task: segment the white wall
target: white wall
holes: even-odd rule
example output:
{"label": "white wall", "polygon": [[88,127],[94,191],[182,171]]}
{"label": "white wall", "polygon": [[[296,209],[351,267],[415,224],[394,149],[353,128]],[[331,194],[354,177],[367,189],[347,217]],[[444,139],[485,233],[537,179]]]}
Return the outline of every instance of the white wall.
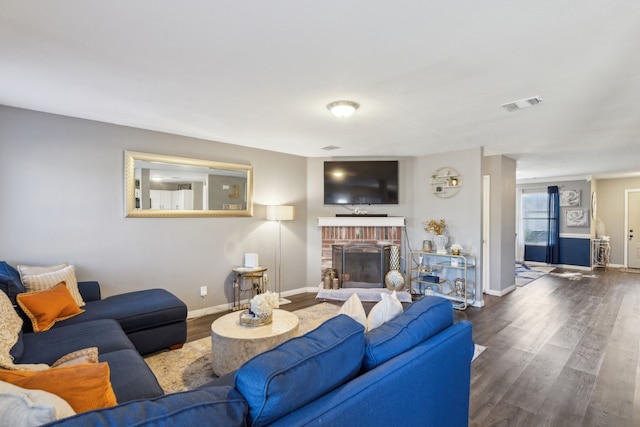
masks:
{"label": "white wall", "polygon": [[[76,265],[78,280],[99,280],[104,296],[157,287],[168,289],[182,299],[193,310],[231,302],[232,267],[241,264],[244,252],[254,252],[260,254],[260,263],[268,267],[270,277],[275,278],[275,254],[278,223],[265,221],[265,204],[293,204],[296,208],[296,221],[283,222],[283,290],[301,288],[307,275],[306,242],[307,223],[306,202],[306,159],[301,157],[85,120],[0,106],[0,183],[2,205],[0,209],[0,259],[13,264],[52,264],[65,261]],[[123,203],[123,152],[130,150],[253,165],[254,169],[254,218],[125,218]],[[201,285],[209,286],[209,295],[204,301],[198,296]]]}

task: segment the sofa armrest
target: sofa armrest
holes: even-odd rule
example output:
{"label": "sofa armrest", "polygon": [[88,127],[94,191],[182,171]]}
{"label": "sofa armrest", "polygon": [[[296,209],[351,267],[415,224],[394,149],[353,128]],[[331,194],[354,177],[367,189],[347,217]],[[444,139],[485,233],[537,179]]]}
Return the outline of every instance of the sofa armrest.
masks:
{"label": "sofa armrest", "polygon": [[78,282],[78,288],[80,293],[82,297],[85,302],[96,301],[101,300],[101,296],[99,283],[96,281],[86,281],[84,282]]}
{"label": "sofa armrest", "polygon": [[138,400],[122,403],[116,406],[84,412],[46,425],[62,427],[93,426],[122,426],[135,424],[139,426],[143,425],[190,426],[217,425],[224,426],[245,426],[248,413],[248,405],[239,392],[228,386],[212,387],[170,394],[151,399]]}

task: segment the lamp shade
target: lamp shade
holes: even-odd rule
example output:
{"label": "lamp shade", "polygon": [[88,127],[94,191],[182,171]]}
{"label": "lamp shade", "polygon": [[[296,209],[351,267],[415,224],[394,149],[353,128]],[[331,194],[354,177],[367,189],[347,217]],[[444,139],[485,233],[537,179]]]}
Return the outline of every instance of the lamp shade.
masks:
{"label": "lamp shade", "polygon": [[267,220],[280,221],[294,220],[294,206],[286,205],[267,205]]}

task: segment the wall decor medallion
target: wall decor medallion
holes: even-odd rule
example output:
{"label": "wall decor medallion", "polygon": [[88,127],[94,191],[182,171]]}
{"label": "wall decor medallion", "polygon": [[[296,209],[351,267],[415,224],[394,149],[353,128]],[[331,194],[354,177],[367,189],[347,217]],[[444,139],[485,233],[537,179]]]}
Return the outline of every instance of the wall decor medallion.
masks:
{"label": "wall decor medallion", "polygon": [[458,194],[462,186],[462,177],[458,171],[451,167],[441,167],[435,171],[432,175],[429,183],[431,187],[431,192],[438,197],[443,198],[448,198],[453,197]]}

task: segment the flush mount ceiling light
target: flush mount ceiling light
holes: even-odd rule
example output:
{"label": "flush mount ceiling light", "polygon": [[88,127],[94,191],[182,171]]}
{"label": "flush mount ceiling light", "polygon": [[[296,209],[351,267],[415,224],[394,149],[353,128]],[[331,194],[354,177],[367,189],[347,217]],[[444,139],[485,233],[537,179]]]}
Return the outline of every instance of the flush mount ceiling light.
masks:
{"label": "flush mount ceiling light", "polygon": [[512,112],[521,109],[526,108],[540,104],[544,100],[539,96],[535,96],[533,97],[527,98],[507,103],[503,104],[502,103],[502,107],[509,112]]}
{"label": "flush mount ceiling light", "polygon": [[355,102],[351,101],[336,101],[327,105],[327,107],[331,113],[335,116],[339,118],[345,118],[349,117],[359,108],[359,104]]}

